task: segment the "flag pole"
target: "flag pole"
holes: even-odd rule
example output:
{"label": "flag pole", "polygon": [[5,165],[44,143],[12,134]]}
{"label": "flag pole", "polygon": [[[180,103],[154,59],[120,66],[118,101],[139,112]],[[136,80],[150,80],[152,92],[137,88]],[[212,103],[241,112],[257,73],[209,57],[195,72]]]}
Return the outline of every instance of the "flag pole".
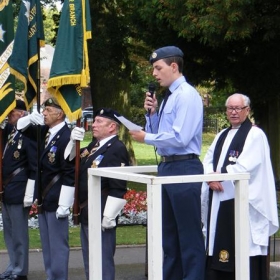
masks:
{"label": "flag pole", "polygon": [[[40,168],[41,164],[40,162],[41,150],[41,126],[37,124],[37,131],[36,129],[37,137],[37,167],[38,165],[37,174],[37,207],[38,213],[42,213],[42,195],[41,176]],[[36,96],[37,104],[37,112],[40,113],[40,109],[41,99],[40,94],[41,94],[40,90],[41,86],[40,79],[41,72],[40,67],[40,39],[37,39],[38,60],[37,65],[38,69],[37,70],[37,92]]]}
{"label": "flag pole", "polygon": [[[75,192],[74,196],[73,213],[73,224],[75,225],[79,225],[79,211],[80,213],[79,204],[79,187],[78,189],[79,179],[80,161],[80,141],[77,141],[76,139],[76,148],[75,167]],[[80,119],[81,118],[77,119],[76,126],[79,127],[80,127],[81,123]]]}
{"label": "flag pole", "polygon": [[3,149],[3,140],[2,142],[3,136],[3,131],[4,130],[0,129],[0,203],[2,200],[3,188],[3,184],[2,169],[3,161],[2,163]]}

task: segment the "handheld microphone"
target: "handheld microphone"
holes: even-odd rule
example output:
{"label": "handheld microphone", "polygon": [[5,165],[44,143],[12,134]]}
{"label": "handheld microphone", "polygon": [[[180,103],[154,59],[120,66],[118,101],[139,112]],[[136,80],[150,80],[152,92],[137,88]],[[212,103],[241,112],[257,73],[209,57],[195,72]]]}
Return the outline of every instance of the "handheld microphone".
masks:
{"label": "handheld microphone", "polygon": [[152,93],[151,94],[152,99],[154,94],[154,93],[156,89],[156,87],[154,83],[152,82],[151,81],[148,85],[148,92]]}
{"label": "handheld microphone", "polygon": [[[152,82],[151,81],[148,85],[148,92],[150,92],[151,96],[152,99],[155,92],[156,88],[156,87],[154,83]],[[152,109],[148,109],[148,112],[150,116],[151,110]]]}

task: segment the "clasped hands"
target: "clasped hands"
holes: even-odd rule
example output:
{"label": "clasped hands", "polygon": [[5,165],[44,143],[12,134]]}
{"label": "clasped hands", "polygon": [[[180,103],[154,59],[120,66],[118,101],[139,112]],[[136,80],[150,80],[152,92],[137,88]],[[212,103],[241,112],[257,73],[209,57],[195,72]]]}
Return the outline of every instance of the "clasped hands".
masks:
{"label": "clasped hands", "polygon": [[[211,181],[207,182],[207,183],[210,189],[212,189],[214,191],[223,192],[224,190],[224,189],[220,181]],[[213,172],[213,174],[218,173],[220,172]]]}

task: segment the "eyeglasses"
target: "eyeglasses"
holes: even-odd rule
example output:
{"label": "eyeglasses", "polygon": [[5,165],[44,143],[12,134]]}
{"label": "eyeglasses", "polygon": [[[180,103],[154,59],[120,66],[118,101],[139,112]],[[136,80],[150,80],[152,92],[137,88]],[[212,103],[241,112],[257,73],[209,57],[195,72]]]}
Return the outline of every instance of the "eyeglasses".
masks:
{"label": "eyeglasses", "polygon": [[234,107],[236,108],[232,107],[228,107],[227,106],[226,111],[232,113],[234,111],[238,113],[239,113],[244,109],[248,107],[249,106],[246,106],[242,107]]}

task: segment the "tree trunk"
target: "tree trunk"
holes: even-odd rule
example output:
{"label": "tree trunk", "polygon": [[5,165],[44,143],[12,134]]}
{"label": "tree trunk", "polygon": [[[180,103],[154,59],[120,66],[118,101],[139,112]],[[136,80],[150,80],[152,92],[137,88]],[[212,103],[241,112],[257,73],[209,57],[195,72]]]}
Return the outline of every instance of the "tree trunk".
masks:
{"label": "tree trunk", "polygon": [[280,187],[280,162],[279,158],[280,154],[280,121],[279,123],[280,117],[280,98],[276,95],[275,98],[266,103],[261,105],[258,109],[258,117],[260,127],[264,130],[268,138],[270,146],[270,151],[272,162],[275,177],[275,181],[278,187]]}
{"label": "tree trunk", "polygon": [[[97,73],[95,77],[91,77],[91,86],[92,102],[94,110],[103,107],[111,108],[115,110],[128,119],[131,117],[130,112],[130,103],[128,95],[129,90],[130,86],[128,79],[118,79],[113,75],[109,77]],[[130,135],[129,134],[127,129],[122,125],[119,134],[120,139],[124,142],[128,150],[130,158],[130,164],[135,165],[136,163],[135,156]]]}

